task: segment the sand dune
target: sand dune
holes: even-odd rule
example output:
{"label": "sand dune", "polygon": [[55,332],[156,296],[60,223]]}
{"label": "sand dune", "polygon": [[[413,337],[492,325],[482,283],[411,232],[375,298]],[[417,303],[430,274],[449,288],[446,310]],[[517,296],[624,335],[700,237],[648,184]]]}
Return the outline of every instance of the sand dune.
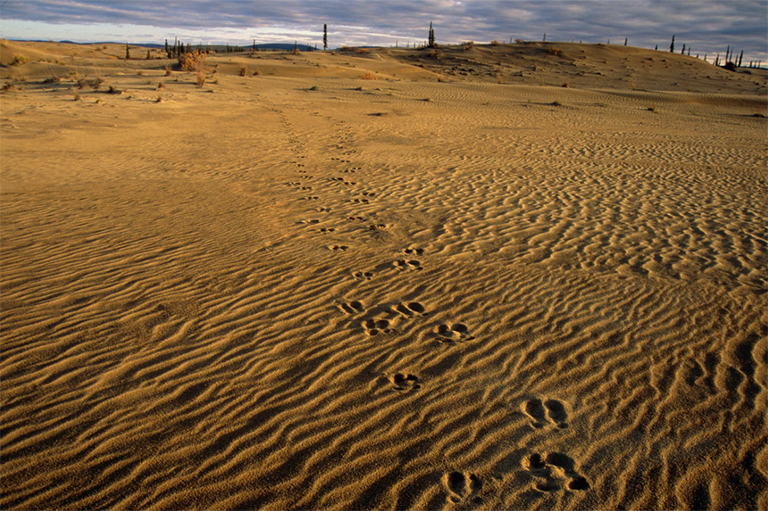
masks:
{"label": "sand dune", "polygon": [[[207,84],[198,88],[189,72],[164,76],[165,61],[120,61],[92,48],[57,50],[49,44],[4,43],[3,52],[37,51],[58,55],[61,63],[35,62],[1,69],[17,86],[2,95],[2,169],[1,178],[2,432],[2,507],[9,509],[572,509],[763,509],[768,507],[766,427],[767,278],[766,120],[765,75],[737,75],[709,66],[707,93],[687,92],[689,76],[657,66],[659,57],[686,65],[685,57],[635,49],[574,44],[563,53],[585,49],[585,63],[609,75],[608,53],[650,64],[653,82],[684,85],[634,90],[593,75],[567,88],[460,75],[434,72],[417,53],[263,55],[259,76],[237,76],[238,68],[260,60],[247,55],[209,57]],[[452,51],[489,66],[500,59],[546,58],[507,45]],[[123,94],[86,89],[73,101],[71,69],[90,79],[100,75]],[[569,68],[552,66],[547,75],[557,82]],[[361,69],[379,74],[380,80],[359,80]],[[58,84],[42,81],[60,71]]]}

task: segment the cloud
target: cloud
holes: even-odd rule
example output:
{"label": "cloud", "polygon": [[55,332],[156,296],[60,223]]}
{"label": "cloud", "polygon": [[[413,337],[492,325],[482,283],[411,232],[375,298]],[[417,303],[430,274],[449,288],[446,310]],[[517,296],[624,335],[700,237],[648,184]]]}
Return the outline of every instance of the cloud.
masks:
{"label": "cloud", "polygon": [[[728,44],[764,56],[766,52],[768,25],[766,0],[632,0],[420,0],[373,1],[305,0],[257,1],[251,0],[190,0],[178,1],[134,0],[127,2],[104,0],[1,0],[2,30],[22,25],[8,20],[63,26],[111,25],[124,27],[126,35],[132,34],[131,26],[154,27],[153,34],[172,33],[196,34],[213,42],[239,42],[226,39],[232,35],[247,40],[267,33],[288,40],[315,34],[320,37],[323,23],[327,23],[338,44],[390,44],[394,41],[421,41],[426,39],[429,22],[433,20],[438,41],[453,43],[471,39],[479,42],[515,38],[540,39],[546,31],[548,40],[596,42],[622,42],[626,36],[632,45],[652,47],[657,43],[662,48],[674,33],[681,46],[684,42],[701,52],[723,51]],[[115,40],[125,39],[119,31],[115,30]]]}

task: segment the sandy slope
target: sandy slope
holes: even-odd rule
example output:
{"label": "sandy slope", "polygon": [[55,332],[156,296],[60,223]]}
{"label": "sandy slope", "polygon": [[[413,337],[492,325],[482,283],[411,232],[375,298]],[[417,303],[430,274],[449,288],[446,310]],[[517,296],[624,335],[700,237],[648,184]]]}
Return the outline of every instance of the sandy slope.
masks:
{"label": "sandy slope", "polygon": [[[12,509],[158,508],[447,509],[761,509],[768,508],[766,426],[766,132],[766,98],[745,85],[765,77],[728,75],[707,94],[660,88],[645,92],[593,81],[569,89],[480,79],[438,84],[433,70],[404,64],[409,55],[222,56],[211,60],[207,85],[198,89],[190,73],[163,76],[163,61],[118,61],[71,52],[56,64],[36,62],[2,69],[27,79],[2,97],[1,250],[2,359],[1,507]],[[53,70],[103,78],[124,94],[83,89],[73,102],[72,79],[43,84]],[[359,81],[361,67],[391,80]],[[261,76],[233,76],[257,62]]]}

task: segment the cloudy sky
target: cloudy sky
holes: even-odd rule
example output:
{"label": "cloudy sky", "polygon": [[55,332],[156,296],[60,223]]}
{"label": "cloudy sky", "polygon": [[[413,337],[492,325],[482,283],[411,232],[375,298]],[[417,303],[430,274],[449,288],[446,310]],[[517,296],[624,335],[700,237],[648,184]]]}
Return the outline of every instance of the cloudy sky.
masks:
{"label": "cloudy sky", "polygon": [[676,47],[692,46],[692,53],[724,54],[727,45],[745,53],[744,60],[759,59],[768,62],[768,0],[416,0],[377,1],[373,0],[218,0],[0,0],[0,36],[11,39],[72,40],[77,42],[128,41],[134,43],[159,43],[175,37],[193,43],[247,45],[255,38],[259,42],[298,42],[322,45],[322,26],[327,22],[329,29],[329,46],[390,45],[421,42],[427,39],[429,22],[433,21],[438,43],[453,43],[469,40],[484,42],[514,38],[541,40],[545,32],[548,40],[623,43],[626,36],[632,46],[667,49],[672,35],[676,35]]}

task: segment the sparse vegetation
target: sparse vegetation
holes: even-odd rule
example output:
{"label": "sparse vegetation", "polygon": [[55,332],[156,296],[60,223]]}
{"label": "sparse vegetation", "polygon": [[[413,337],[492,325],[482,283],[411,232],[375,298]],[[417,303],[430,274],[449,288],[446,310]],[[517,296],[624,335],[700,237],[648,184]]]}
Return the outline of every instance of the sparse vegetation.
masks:
{"label": "sparse vegetation", "polygon": [[357,54],[366,54],[370,51],[368,50],[369,49],[356,47],[355,49],[354,47],[354,52]]}
{"label": "sparse vegetation", "polygon": [[559,56],[561,54],[561,50],[557,47],[556,46],[552,46],[547,49],[547,53],[551,55]]}
{"label": "sparse vegetation", "polygon": [[502,44],[498,41],[498,40],[494,40],[489,43],[493,46],[498,46]]}
{"label": "sparse vegetation", "polygon": [[206,76],[204,72],[202,71],[198,71],[196,75],[196,85],[200,87],[204,86],[204,85],[206,81]]}
{"label": "sparse vegetation", "polygon": [[170,66],[167,66],[165,69],[165,76],[171,76],[172,74],[172,70]]}
{"label": "sparse vegetation", "polygon": [[74,101],[78,101],[81,100],[81,97],[77,89],[74,89],[72,90],[73,94],[73,99]]}
{"label": "sparse vegetation", "polygon": [[563,81],[562,87],[564,88],[568,88],[570,87],[570,83],[569,81],[565,81],[564,83]]}
{"label": "sparse vegetation", "polygon": [[18,55],[14,55],[14,59],[11,64],[13,66],[23,65],[29,62],[29,60],[27,57]]}
{"label": "sparse vegetation", "polygon": [[88,81],[84,78],[79,78],[81,79],[77,80],[77,88],[82,90],[83,89],[87,88],[89,85]]}
{"label": "sparse vegetation", "polygon": [[165,84],[161,81],[160,81],[157,86],[157,89],[160,90],[161,90],[166,88]]}
{"label": "sparse vegetation", "polygon": [[180,54],[177,59],[180,66],[183,71],[193,72],[197,72],[202,70],[206,55],[204,52],[197,50],[192,52]]}
{"label": "sparse vegetation", "polygon": [[91,84],[91,88],[95,90],[99,90],[104,83],[104,80],[100,77],[96,77]]}
{"label": "sparse vegetation", "polygon": [[253,72],[253,76],[260,76],[261,74],[260,69],[259,71],[258,69]]}
{"label": "sparse vegetation", "polygon": [[525,40],[518,38],[516,38],[515,41],[516,43],[521,44],[525,44],[526,42]]}
{"label": "sparse vegetation", "polygon": [[461,44],[463,44],[463,51],[469,51],[473,49],[474,47],[474,42],[472,41],[468,41]]}
{"label": "sparse vegetation", "polygon": [[240,73],[239,71],[240,76],[244,77],[248,75],[248,70],[246,66],[242,66],[240,69]]}
{"label": "sparse vegetation", "polygon": [[311,91],[318,91],[319,89],[320,88],[316,85],[314,85],[308,89]]}
{"label": "sparse vegetation", "polygon": [[657,110],[655,106],[650,106],[646,108],[648,109],[647,110],[651,112],[657,112]]}
{"label": "sparse vegetation", "polygon": [[17,89],[15,85],[11,82],[9,82],[4,85],[3,84],[2,90],[3,92],[16,91]]}
{"label": "sparse vegetation", "polygon": [[377,80],[377,77],[371,72],[367,72],[361,76],[362,79],[367,80]]}

